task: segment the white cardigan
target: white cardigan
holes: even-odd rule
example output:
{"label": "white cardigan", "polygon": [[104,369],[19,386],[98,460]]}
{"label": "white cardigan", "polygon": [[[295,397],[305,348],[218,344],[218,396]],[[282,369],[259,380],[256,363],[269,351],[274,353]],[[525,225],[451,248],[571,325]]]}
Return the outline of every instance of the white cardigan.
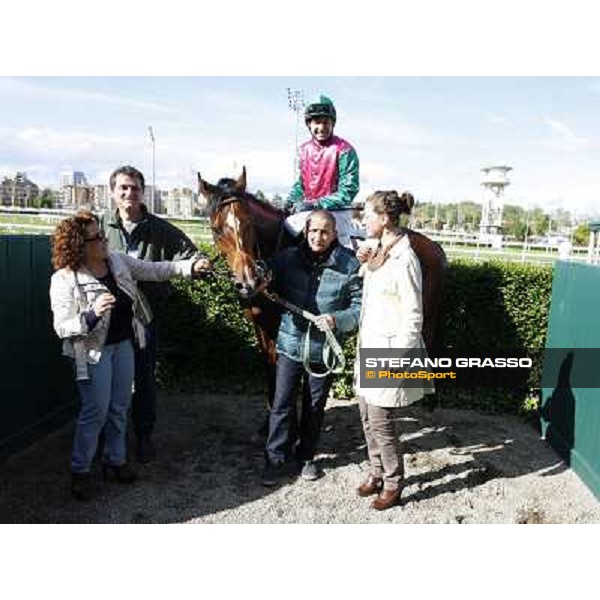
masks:
{"label": "white cardigan", "polygon": [[[111,309],[107,310],[93,329],[89,332],[88,325],[82,313],[92,310],[96,298],[109,290],[100,282],[85,267],[75,272],[67,268],[60,269],[52,275],[50,287],[50,298],[54,328],[59,338],[63,339],[63,354],[75,359],[77,380],[88,380],[87,363],[98,363],[104,346],[111,318]],[[152,317],[150,310],[137,290],[136,280],[151,281],[165,281],[176,276],[191,277],[193,265],[196,259],[173,262],[153,262],[141,260],[119,252],[110,252],[108,260],[111,271],[119,288],[133,301],[133,330],[140,347],[145,347],[144,326],[148,324]]]}
{"label": "white cardigan", "polygon": [[[422,336],[423,315],[422,300],[422,277],[420,263],[410,244],[408,236],[404,236],[391,249],[387,260],[378,270],[371,271],[363,265],[364,282],[358,348],[421,348],[425,356],[425,347]],[[434,390],[433,383],[424,380],[421,387],[403,387],[401,379],[397,388],[361,388],[358,373],[358,360],[355,371],[356,393],[364,398],[367,403],[383,407],[395,407],[408,406]]]}

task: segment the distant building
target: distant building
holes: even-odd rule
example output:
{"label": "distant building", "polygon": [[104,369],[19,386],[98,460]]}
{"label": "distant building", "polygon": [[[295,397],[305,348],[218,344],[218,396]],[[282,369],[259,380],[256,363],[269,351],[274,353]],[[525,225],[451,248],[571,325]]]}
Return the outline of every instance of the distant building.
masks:
{"label": "distant building", "polygon": [[198,215],[206,215],[207,213],[208,206],[208,202],[206,198],[205,197],[201,195],[195,194],[195,198],[196,198],[195,204],[197,211]]}
{"label": "distant building", "polygon": [[167,203],[169,192],[164,190],[157,189],[158,200],[156,197],[155,200],[156,208],[155,213],[165,214],[167,211]]}
{"label": "distant building", "polygon": [[85,187],[89,185],[85,176],[84,172],[75,171],[73,172],[64,172],[60,174],[60,186],[61,188],[69,186],[81,186]]}
{"label": "distant building", "polygon": [[0,197],[2,205],[12,206],[27,207],[31,206],[31,201],[35,198],[39,196],[39,187],[27,178],[27,174],[23,172],[17,172],[14,178],[11,179],[7,177],[0,183]]}
{"label": "distant building", "polygon": [[[158,188],[151,185],[146,185],[144,192],[144,202],[146,206],[151,212],[156,213],[160,213],[164,212],[163,197],[161,190]],[[153,188],[154,190],[154,198],[153,195]],[[154,206],[151,205],[154,201]],[[166,195],[164,197],[166,200]]]}
{"label": "distant building", "polygon": [[95,191],[93,187],[89,185],[84,173],[80,171],[75,171],[71,172],[63,172],[60,176],[60,196],[62,206],[66,208],[79,208],[83,206],[93,206]]}
{"label": "distant building", "polygon": [[62,205],[66,208],[71,208],[92,207],[94,204],[94,188],[90,186],[69,185],[62,188],[61,191]]}
{"label": "distant building", "polygon": [[166,204],[166,212],[168,216],[178,216],[188,218],[194,214],[194,192],[189,188],[173,188],[168,192]]}
{"label": "distant building", "polygon": [[93,205],[96,210],[111,210],[114,208],[109,186],[106,184],[101,184],[92,186],[92,197]]}
{"label": "distant building", "polygon": [[7,177],[5,177],[0,184],[0,203],[3,205],[11,205],[13,200],[13,194],[12,196],[13,186],[13,180]]}

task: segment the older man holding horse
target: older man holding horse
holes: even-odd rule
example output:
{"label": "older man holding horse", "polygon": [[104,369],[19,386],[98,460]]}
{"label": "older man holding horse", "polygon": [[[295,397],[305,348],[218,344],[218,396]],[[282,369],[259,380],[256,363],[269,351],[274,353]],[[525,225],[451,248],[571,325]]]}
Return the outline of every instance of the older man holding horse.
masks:
{"label": "older man holding horse", "polygon": [[[352,251],[340,245],[337,238],[335,218],[324,209],[310,212],[305,229],[306,238],[302,245],[288,248],[272,260],[272,289],[293,311],[284,312],[277,338],[277,359],[275,393],[269,416],[269,428],[265,450],[266,462],[262,478],[263,486],[273,486],[299,468],[302,478],[309,480],[317,480],[322,475],[314,459],[319,440],[325,407],[335,370],[328,355],[332,340],[335,346],[358,327],[363,281],[359,275],[359,263]],[[296,392],[302,382],[302,407],[299,423],[296,411]]]}

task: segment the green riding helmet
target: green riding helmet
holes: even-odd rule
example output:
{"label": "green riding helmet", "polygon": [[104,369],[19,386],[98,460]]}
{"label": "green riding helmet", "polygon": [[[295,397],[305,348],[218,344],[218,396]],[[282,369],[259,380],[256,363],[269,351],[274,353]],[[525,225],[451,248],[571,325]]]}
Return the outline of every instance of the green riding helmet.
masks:
{"label": "green riding helmet", "polygon": [[320,95],[313,101],[306,106],[304,115],[307,126],[311,119],[321,117],[328,117],[332,119],[334,126],[336,122],[336,109],[331,99],[323,95]]}

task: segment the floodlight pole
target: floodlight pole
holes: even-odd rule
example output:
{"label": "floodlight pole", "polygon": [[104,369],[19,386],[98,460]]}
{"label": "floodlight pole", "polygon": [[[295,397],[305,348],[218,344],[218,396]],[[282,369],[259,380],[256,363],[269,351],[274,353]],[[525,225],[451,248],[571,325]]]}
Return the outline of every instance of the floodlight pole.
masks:
{"label": "floodlight pole", "polygon": [[288,103],[289,108],[296,113],[295,140],[294,165],[294,178],[298,177],[299,166],[298,145],[300,114],[303,111],[305,104],[304,94],[302,90],[293,90],[288,87],[287,89]]}
{"label": "floodlight pole", "polygon": [[151,213],[155,213],[155,139],[153,129],[151,125],[148,128],[151,141],[152,145],[152,179],[151,202]]}

